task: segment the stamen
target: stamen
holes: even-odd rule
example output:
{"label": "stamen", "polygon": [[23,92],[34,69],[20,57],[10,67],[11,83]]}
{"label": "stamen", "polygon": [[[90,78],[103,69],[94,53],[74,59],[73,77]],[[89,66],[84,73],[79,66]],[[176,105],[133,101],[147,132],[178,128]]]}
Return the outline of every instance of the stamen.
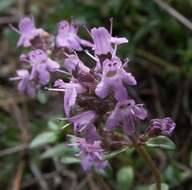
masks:
{"label": "stamen", "polygon": [[89,30],[86,25],[83,25],[83,26],[90,36],[92,37],[92,36]]}
{"label": "stamen", "polygon": [[20,77],[13,77],[9,78],[10,81],[19,80],[22,78]]}
{"label": "stamen", "polygon": [[31,19],[35,27],[35,20],[34,15],[30,14]]}
{"label": "stamen", "polygon": [[9,24],[9,27],[14,31],[19,34],[21,34],[21,32],[11,24]]}
{"label": "stamen", "polygon": [[90,53],[89,52],[88,50],[85,50],[85,53],[90,57],[97,62],[98,62],[98,59]]}
{"label": "stamen", "polygon": [[73,52],[77,58],[79,58],[77,52],[73,50]]}
{"label": "stamen", "polygon": [[72,124],[68,123],[62,127],[60,128],[63,129],[64,129],[71,125]]}
{"label": "stamen", "polygon": [[64,92],[65,92],[65,89],[53,88],[44,87],[45,90],[51,91]]}
{"label": "stamen", "polygon": [[113,17],[112,17],[108,20],[110,20],[110,35],[112,38],[112,34],[113,24]]}
{"label": "stamen", "polygon": [[68,72],[63,70],[58,69],[57,72],[59,72],[65,74],[69,76],[73,76]]}
{"label": "stamen", "polygon": [[126,68],[128,64],[129,60],[127,57],[124,61],[124,63],[122,67],[122,68]]}
{"label": "stamen", "polygon": [[69,119],[67,118],[56,118],[56,120],[63,121],[67,121]]}
{"label": "stamen", "polygon": [[82,132],[87,126],[86,125],[80,129],[79,132]]}
{"label": "stamen", "polygon": [[69,54],[65,52],[64,51],[64,55],[68,57],[70,57],[70,54]]}
{"label": "stamen", "polygon": [[115,57],[117,49],[117,44],[115,44],[112,56],[112,58]]}

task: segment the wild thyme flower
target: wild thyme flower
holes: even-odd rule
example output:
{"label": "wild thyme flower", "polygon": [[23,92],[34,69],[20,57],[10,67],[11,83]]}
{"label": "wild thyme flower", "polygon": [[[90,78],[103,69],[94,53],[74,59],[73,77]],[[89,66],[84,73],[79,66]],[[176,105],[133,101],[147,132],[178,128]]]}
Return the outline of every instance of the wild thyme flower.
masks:
{"label": "wild thyme flower", "polygon": [[74,130],[75,134],[80,134],[84,135],[84,136],[87,141],[87,142],[92,143],[93,141],[100,140],[100,137],[96,130],[96,128],[93,123],[96,117],[96,113],[95,112],[90,110],[91,111],[86,111],[74,116],[70,118],[69,119],[70,122],[73,123],[74,127]]}
{"label": "wild thyme flower", "polygon": [[84,112],[70,118],[70,122],[72,122],[73,123],[75,132],[80,132],[86,128],[88,124],[92,123],[94,120],[96,116],[96,113],[93,111],[87,111],[85,112]]}
{"label": "wild thyme flower", "polygon": [[19,30],[18,30],[14,28],[15,31],[20,34],[20,37],[17,43],[18,48],[20,46],[29,47],[33,44],[31,44],[31,40],[32,40],[36,37],[42,36],[44,35],[48,35],[48,33],[47,33],[41,28],[36,28],[35,25],[34,20],[32,20],[32,19],[28,17],[25,17],[21,19],[19,23],[19,27],[18,25]]}
{"label": "wild thyme flower", "polygon": [[159,119],[161,118],[153,119],[150,121],[150,125],[148,129],[147,127],[146,133],[150,136],[154,136],[161,135],[170,136],[175,128],[176,126],[176,125],[170,117],[165,117],[167,118]]}
{"label": "wild thyme flower", "polygon": [[89,67],[86,66],[79,58],[76,54],[71,54],[66,56],[68,57],[66,59],[65,57],[64,64],[65,68],[71,73],[78,69],[84,72],[88,72],[90,71]]}
{"label": "wild thyme flower", "polygon": [[30,97],[34,97],[36,94],[36,83],[35,85],[34,81],[30,80],[30,75],[28,70],[24,69],[19,69],[21,70],[17,70],[16,73],[17,73],[17,77],[14,77],[10,79],[13,80],[19,80],[18,86],[18,90],[21,92],[27,92]]}
{"label": "wild thyme flower", "polygon": [[27,58],[28,56],[28,60],[32,65],[32,70],[31,74],[30,79],[38,79],[41,84],[45,85],[49,82],[50,78],[50,72],[54,72],[58,70],[60,67],[60,65],[56,62],[48,57],[44,51],[39,49],[35,50],[34,50],[28,53]]}
{"label": "wild thyme flower", "polygon": [[115,97],[117,101],[125,100],[128,98],[127,94],[127,90],[125,86],[126,85],[136,85],[137,83],[134,77],[131,73],[127,73],[123,68],[123,66],[121,61],[119,58],[115,57],[115,58],[110,59],[112,60],[106,59],[103,63],[103,70],[102,77],[100,82],[97,86],[95,90],[96,95],[97,95],[101,98],[105,98],[109,93],[111,89],[115,94]]}
{"label": "wild thyme flower", "polygon": [[109,53],[111,53],[112,55],[113,49],[113,45],[119,45],[123,43],[128,43],[128,40],[125,38],[112,37],[112,33],[111,35],[106,28],[102,27],[97,27],[99,28],[95,28],[91,29],[91,35],[93,39],[94,44],[93,45],[93,50],[94,50],[96,55],[105,55]]}
{"label": "wild thyme flower", "polygon": [[75,144],[78,148],[79,146],[80,151],[77,155],[81,160],[81,164],[84,170],[89,170],[93,167],[95,167],[97,169],[102,169],[106,167],[107,165],[107,161],[104,161],[103,158],[103,151],[104,151],[101,146],[101,141],[95,141],[92,143],[87,143],[86,139],[82,138],[77,138]]}
{"label": "wild thyme flower", "polygon": [[123,125],[123,129],[126,134],[128,135],[132,135],[135,131],[135,120],[137,119],[144,120],[147,116],[147,110],[145,109],[143,104],[135,104],[135,102],[133,99],[129,99],[124,101],[118,102],[115,108],[112,112],[108,118],[106,122],[106,127],[111,130],[118,126],[121,123]]}
{"label": "wild thyme flower", "polygon": [[61,48],[66,48],[71,51],[74,50],[78,51],[82,50],[81,43],[79,36],[77,34],[78,28],[72,22],[71,25],[68,21],[64,20],[62,21],[60,21],[57,26],[58,26],[58,33],[56,37],[56,47]]}
{"label": "wild thyme flower", "polygon": [[[56,71],[68,75],[55,81],[54,88],[46,88],[52,91],[59,91],[64,93],[64,112],[68,120],[74,127],[74,133],[76,137],[76,143],[72,144],[79,147],[80,151],[78,155],[80,157],[82,166],[84,170],[89,170],[93,167],[101,169],[107,166],[107,162],[103,158],[104,151],[109,151],[129,145],[133,146],[135,140],[135,147],[140,146],[139,142],[146,142],[139,137],[146,137],[138,133],[139,139],[135,136],[137,120],[144,120],[147,116],[147,111],[143,104],[136,104],[134,100],[128,95],[127,91],[130,85],[137,85],[135,77],[124,69],[127,64],[128,60],[122,62],[116,53],[118,45],[129,42],[126,38],[113,37],[112,32],[112,21],[110,31],[103,27],[92,28],[90,34],[93,40],[93,43],[80,38],[78,35],[78,27],[73,23],[64,20],[58,23],[58,32],[56,37],[48,34],[42,29],[36,28],[34,22],[29,17],[24,17],[19,24],[19,32],[21,35],[17,45],[27,47],[32,46],[33,50],[26,54],[21,54],[20,61],[24,65],[30,63],[29,70],[23,69],[17,71],[17,77],[12,78],[12,80],[19,80],[18,88],[21,93],[25,91],[31,96],[35,96],[38,87],[49,84],[51,74]],[[150,125],[145,134],[149,137],[156,135],[171,135],[176,125],[169,117],[162,119],[155,119],[151,120]],[[79,50],[90,56],[96,63],[95,67],[91,68],[89,62],[83,61],[79,58]],[[114,133],[113,129],[120,127],[124,128],[121,135]],[[93,49],[93,56],[88,50],[82,51],[84,46]],[[55,60],[64,62],[64,71]],[[129,139],[125,138],[124,134],[128,135]],[[112,94],[115,98],[108,96]],[[49,58],[48,54],[54,58]]]}
{"label": "wild thyme flower", "polygon": [[72,106],[74,106],[76,102],[77,96],[79,94],[86,92],[86,90],[82,85],[77,82],[76,82],[73,80],[72,80],[68,83],[66,83],[62,80],[60,79],[56,81],[55,82],[54,86],[59,88],[57,89],[53,89],[56,91],[60,91],[60,89],[62,89],[64,93],[65,91],[64,98],[64,109],[66,116],[70,117],[70,113]]}

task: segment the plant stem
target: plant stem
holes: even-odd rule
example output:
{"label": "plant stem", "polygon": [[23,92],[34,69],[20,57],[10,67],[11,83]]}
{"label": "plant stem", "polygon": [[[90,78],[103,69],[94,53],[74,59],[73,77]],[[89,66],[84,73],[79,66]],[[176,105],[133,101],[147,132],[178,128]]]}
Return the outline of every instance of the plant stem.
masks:
{"label": "plant stem", "polygon": [[149,154],[146,150],[143,145],[138,144],[137,139],[135,137],[131,137],[131,139],[135,148],[139,154],[144,160],[147,165],[151,171],[154,177],[155,177],[156,183],[156,188],[157,190],[161,190],[161,176],[159,170],[156,166],[154,162]]}

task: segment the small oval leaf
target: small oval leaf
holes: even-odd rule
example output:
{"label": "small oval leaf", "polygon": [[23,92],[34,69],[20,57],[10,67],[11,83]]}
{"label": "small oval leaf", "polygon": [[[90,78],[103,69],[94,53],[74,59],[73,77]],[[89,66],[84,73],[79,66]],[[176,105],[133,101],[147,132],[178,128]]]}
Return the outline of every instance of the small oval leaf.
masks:
{"label": "small oval leaf", "polygon": [[[167,184],[163,183],[161,183],[161,190],[169,190],[169,186]],[[156,185],[157,184],[152,184],[151,186],[150,184],[149,190],[157,190]]]}
{"label": "small oval leaf", "polygon": [[174,150],[176,147],[173,141],[168,138],[169,137],[163,136],[160,136],[151,138],[146,142],[145,141],[146,146],[151,147],[160,148],[170,150]]}
{"label": "small oval leaf", "polygon": [[46,158],[57,157],[61,157],[65,155],[71,155],[75,153],[77,151],[72,147],[70,147],[65,144],[62,143],[50,148],[44,153],[43,154],[41,157],[42,158]]}
{"label": "small oval leaf", "polygon": [[73,156],[69,157],[63,157],[61,160],[62,163],[67,164],[71,164],[80,163],[80,159],[79,159],[75,157],[71,157]]}
{"label": "small oval leaf", "polygon": [[109,153],[107,153],[104,155],[104,159],[110,159],[114,157],[123,152],[124,152],[130,148],[128,147],[124,147],[126,148],[123,148],[119,150],[113,151]]}
{"label": "small oval leaf", "polygon": [[34,148],[42,145],[55,142],[57,139],[57,135],[53,132],[44,132],[40,134],[33,139],[30,145],[30,148]]}
{"label": "small oval leaf", "polygon": [[117,174],[117,181],[119,186],[121,190],[126,190],[130,188],[133,182],[134,174],[134,173],[132,168],[127,166],[128,167],[124,167],[119,170]]}

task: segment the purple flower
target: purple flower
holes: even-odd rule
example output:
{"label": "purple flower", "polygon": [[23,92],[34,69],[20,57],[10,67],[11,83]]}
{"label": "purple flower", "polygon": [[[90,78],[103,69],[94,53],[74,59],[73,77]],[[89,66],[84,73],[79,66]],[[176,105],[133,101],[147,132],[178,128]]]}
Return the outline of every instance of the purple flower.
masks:
{"label": "purple flower", "polygon": [[75,25],[71,24],[67,21],[63,20],[58,23],[58,33],[56,37],[56,46],[60,48],[66,48],[70,50],[75,50],[79,51],[82,50],[81,45],[81,41],[77,34],[78,29]]}
{"label": "purple flower", "polygon": [[70,122],[72,122],[74,126],[75,132],[80,132],[86,128],[88,124],[93,122],[96,116],[96,113],[93,111],[86,111],[84,112],[83,112],[77,115],[70,118]]}
{"label": "purple flower", "polygon": [[31,80],[30,79],[30,75],[28,71],[29,70],[24,69],[20,69],[22,70],[17,70],[17,75],[19,76],[14,79],[18,79],[20,80],[18,84],[18,90],[21,92],[25,92],[25,91],[27,92],[29,96],[34,97],[36,93],[36,87],[35,83]]}
{"label": "purple flower", "polygon": [[149,126],[146,131],[149,136],[154,136],[161,135],[170,136],[175,128],[176,126],[176,125],[173,120],[169,117],[165,117],[167,118],[159,119],[160,118],[156,119],[152,119],[150,122],[150,126]]}
{"label": "purple flower", "polygon": [[115,94],[115,97],[117,101],[121,101],[127,99],[127,91],[125,87],[125,84],[130,85],[136,85],[137,82],[131,73],[127,73],[123,68],[122,63],[120,59],[116,57],[115,57],[111,59],[112,60],[106,59],[103,63],[103,69],[102,78],[100,82],[97,86],[95,90],[97,96],[101,97],[99,98],[105,98],[109,93],[112,89]]}
{"label": "purple flower", "polygon": [[93,49],[97,55],[106,54],[110,53],[112,51],[111,42],[111,37],[108,31],[103,27],[98,27],[100,28],[95,28],[91,29],[91,33],[93,40],[94,44]]}
{"label": "purple flower", "polygon": [[56,87],[60,89],[65,89],[66,85],[64,81],[61,79],[59,79],[54,82],[54,87]]}
{"label": "purple flower", "polygon": [[86,90],[82,85],[77,82],[73,80],[72,80],[68,83],[64,83],[64,81],[60,79],[56,81],[55,82],[54,86],[59,88],[57,89],[53,89],[56,91],[60,91],[60,89],[64,91],[62,92],[65,92],[64,99],[64,110],[67,117],[71,116],[70,115],[70,113],[72,106],[74,106],[76,102],[77,95],[82,93],[86,92]]}
{"label": "purple flower", "polygon": [[135,102],[133,99],[129,99],[124,101],[118,102],[115,108],[112,112],[108,118],[106,123],[106,127],[111,130],[116,127],[117,127],[117,125],[121,123],[123,125],[123,129],[126,134],[128,135],[132,135],[135,131],[135,119],[137,118],[143,120],[147,117],[147,111],[144,107],[143,104],[135,104]]}
{"label": "purple flower", "polygon": [[64,61],[64,65],[67,70],[71,73],[77,69],[78,69],[84,72],[88,72],[91,70],[86,66],[85,66],[83,62],[80,60],[78,56],[74,54],[70,54]]}
{"label": "purple flower", "polygon": [[60,65],[56,62],[49,58],[43,50],[38,49],[36,50],[31,51],[28,55],[29,62],[32,64],[32,68],[31,77],[30,79],[34,79],[38,78],[41,84],[45,85],[49,82],[50,78],[50,73],[48,72],[53,72],[57,71],[60,67]]}
{"label": "purple flower", "polygon": [[[39,28],[36,28],[35,25],[34,21],[30,18],[29,17],[25,17],[21,19],[19,23],[19,29],[18,33],[20,34],[20,37],[17,43],[17,45],[18,47],[23,45],[25,47],[30,47],[31,45],[31,40],[32,40],[36,37],[40,36],[44,34],[46,34],[46,33],[43,29]],[[15,29],[16,31],[18,30],[16,29]]]}
{"label": "purple flower", "polygon": [[93,44],[93,49],[95,52],[95,54],[100,55],[105,54],[105,55],[109,53],[113,54],[113,44],[115,45],[119,45],[123,43],[127,43],[129,41],[125,38],[112,37],[111,35],[106,28],[102,27],[97,27],[99,28],[95,28],[91,29],[91,35],[93,39],[94,45]]}
{"label": "purple flower", "polygon": [[69,119],[72,124],[73,122],[74,128],[74,130],[76,134],[79,133],[83,133],[88,143],[91,143],[96,140],[100,140],[100,137],[96,130],[96,128],[93,123],[96,117],[96,113],[93,111],[86,111],[70,118]]}
{"label": "purple flower", "polygon": [[77,138],[76,141],[75,145],[80,149],[80,151],[77,155],[81,160],[81,164],[84,170],[90,170],[93,166],[97,168],[95,169],[102,169],[106,167],[107,165],[107,161],[104,161],[103,158],[103,151],[104,151],[101,146],[101,141],[94,141],[94,143],[89,143],[83,138]]}

